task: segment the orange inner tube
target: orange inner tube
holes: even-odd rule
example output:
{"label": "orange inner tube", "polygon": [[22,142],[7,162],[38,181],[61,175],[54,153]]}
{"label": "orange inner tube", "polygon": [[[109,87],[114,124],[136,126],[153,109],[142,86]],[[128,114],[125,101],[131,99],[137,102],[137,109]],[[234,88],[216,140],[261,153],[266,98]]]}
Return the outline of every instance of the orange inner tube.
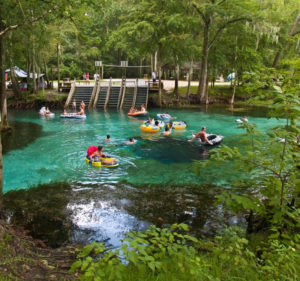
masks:
{"label": "orange inner tube", "polygon": [[140,116],[138,115],[144,116],[148,114],[148,112],[147,111],[143,112],[142,111],[138,111],[133,113],[128,113],[128,116]]}

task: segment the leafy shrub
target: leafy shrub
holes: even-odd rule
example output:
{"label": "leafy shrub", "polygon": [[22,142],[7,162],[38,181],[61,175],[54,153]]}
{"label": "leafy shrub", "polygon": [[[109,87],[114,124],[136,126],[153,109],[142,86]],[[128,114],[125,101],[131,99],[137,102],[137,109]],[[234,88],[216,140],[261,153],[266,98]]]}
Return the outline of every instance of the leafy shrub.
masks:
{"label": "leafy shrub", "polygon": [[223,235],[215,237],[213,241],[201,241],[184,233],[188,230],[188,225],[180,224],[175,224],[168,228],[162,229],[152,226],[143,233],[139,232],[128,233],[119,250],[107,250],[103,243],[93,243],[84,247],[78,255],[78,260],[72,265],[70,272],[80,271],[80,280],[88,281],[93,280],[131,280],[185,280],[189,281],[200,280],[296,280],[300,272],[298,265],[300,256],[298,247],[285,246],[277,241],[273,241],[270,248],[265,248],[262,255],[259,259],[248,246],[248,241],[244,236],[244,232],[237,228],[227,229]]}

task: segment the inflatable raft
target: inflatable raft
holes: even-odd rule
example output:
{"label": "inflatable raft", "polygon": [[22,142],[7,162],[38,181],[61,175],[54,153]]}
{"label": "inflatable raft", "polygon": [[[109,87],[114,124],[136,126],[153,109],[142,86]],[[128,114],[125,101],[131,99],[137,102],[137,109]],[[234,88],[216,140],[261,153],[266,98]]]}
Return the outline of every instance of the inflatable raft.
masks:
{"label": "inflatable raft", "polygon": [[246,118],[238,118],[240,119],[236,119],[235,122],[239,123],[243,123],[244,122],[248,123],[248,119]]}
{"label": "inflatable raft", "polygon": [[[212,134],[207,134],[207,139],[211,141],[214,144],[212,145],[217,145],[221,143],[224,137],[220,135]],[[200,144],[205,145],[212,146],[206,142],[202,142],[200,138],[199,140]]]}
{"label": "inflatable raft", "polygon": [[171,115],[165,113],[163,114],[157,114],[157,116],[160,120],[161,119],[165,121],[168,121],[174,117],[171,117]]}
{"label": "inflatable raft", "polygon": [[86,163],[90,164],[95,167],[110,167],[110,168],[119,166],[119,163],[109,164],[104,164],[100,161],[103,160],[108,160],[112,158],[113,157],[109,156],[107,157],[101,157],[101,160],[95,161],[92,160],[87,157],[85,159]]}
{"label": "inflatable raft", "polygon": [[67,114],[62,114],[61,113],[60,118],[73,119],[86,119],[86,115],[84,114],[85,115],[81,115],[74,113],[69,113]]}
{"label": "inflatable raft", "polygon": [[184,129],[188,126],[187,125],[185,121],[176,121],[178,122],[173,122],[172,128],[176,130],[183,129]]}
{"label": "inflatable raft", "polygon": [[46,114],[46,108],[44,107],[42,107],[39,112],[40,116],[49,117],[53,117],[56,115],[54,113],[50,113]]}
{"label": "inflatable raft", "polygon": [[148,115],[148,112],[146,111],[139,111],[132,113],[128,113],[128,116],[143,117]]}
{"label": "inflatable raft", "polygon": [[155,133],[160,131],[164,126],[165,125],[163,121],[158,121],[158,125],[152,125],[147,122],[146,122],[142,125],[140,127],[141,131],[151,133]]}

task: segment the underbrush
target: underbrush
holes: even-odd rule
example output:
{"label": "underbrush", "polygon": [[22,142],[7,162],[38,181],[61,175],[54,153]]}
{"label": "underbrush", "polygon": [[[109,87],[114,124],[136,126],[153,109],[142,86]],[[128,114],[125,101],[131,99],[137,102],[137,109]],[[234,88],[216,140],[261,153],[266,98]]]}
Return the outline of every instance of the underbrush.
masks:
{"label": "underbrush", "polygon": [[168,228],[158,228],[152,225],[145,233],[137,232],[128,233],[124,240],[120,250],[109,250],[105,248],[104,244],[95,242],[85,247],[78,255],[78,259],[72,266],[70,272],[80,271],[80,280],[116,280],[121,281],[147,280],[151,281],[158,280],[186,281],[201,280],[281,280],[299,280],[300,272],[299,263],[300,259],[299,244],[292,246],[283,244],[276,240],[268,241],[269,247],[260,242],[253,250],[242,230],[235,228],[228,229],[222,236],[218,236],[210,241],[199,240],[186,234],[189,226],[182,224],[176,224]]}

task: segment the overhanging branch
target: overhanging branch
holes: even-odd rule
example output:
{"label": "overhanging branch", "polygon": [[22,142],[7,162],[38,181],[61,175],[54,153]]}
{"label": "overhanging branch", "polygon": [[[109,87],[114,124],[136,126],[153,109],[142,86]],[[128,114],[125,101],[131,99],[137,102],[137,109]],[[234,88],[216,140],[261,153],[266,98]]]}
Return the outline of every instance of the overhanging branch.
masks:
{"label": "overhanging branch", "polygon": [[299,11],[293,24],[290,30],[289,36],[290,34],[290,36],[294,36],[299,33],[300,33],[300,30],[296,30],[298,23],[300,19],[300,11]]}
{"label": "overhanging branch", "polygon": [[210,42],[209,41],[208,48],[210,48],[211,47],[223,30],[229,25],[233,23],[235,23],[241,21],[247,20],[250,21],[250,19],[248,18],[238,18],[230,20],[225,23],[220,27],[219,28],[216,32],[214,36]]}
{"label": "overhanging branch", "polygon": [[192,4],[192,5],[201,16],[203,21],[204,21],[205,24],[207,24],[207,20],[203,12],[199,9],[195,3]]}
{"label": "overhanging branch", "polygon": [[57,2],[54,6],[47,10],[39,16],[38,17],[34,17],[30,19],[26,19],[22,22],[18,24],[14,25],[11,25],[7,27],[0,31],[0,36],[2,36],[7,32],[11,30],[14,30],[24,25],[31,24],[40,20],[47,16],[47,15],[51,13],[59,7],[59,2]]}

